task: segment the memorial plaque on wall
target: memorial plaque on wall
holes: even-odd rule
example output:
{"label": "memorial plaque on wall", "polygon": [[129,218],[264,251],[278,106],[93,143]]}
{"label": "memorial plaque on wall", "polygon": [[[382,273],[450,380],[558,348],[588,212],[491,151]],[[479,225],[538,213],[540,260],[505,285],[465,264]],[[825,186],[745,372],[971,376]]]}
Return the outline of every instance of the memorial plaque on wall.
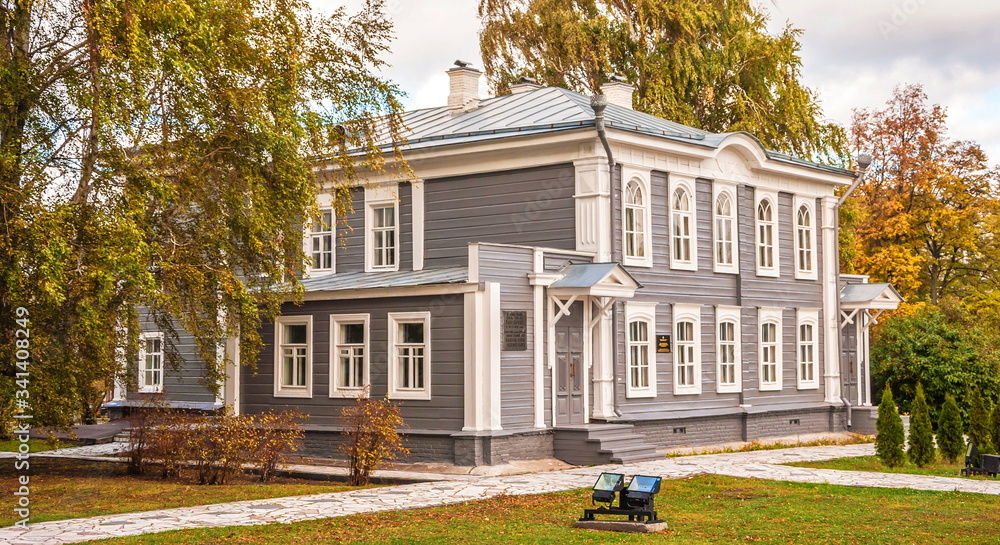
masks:
{"label": "memorial plaque on wall", "polygon": [[656,353],[671,353],[671,344],[670,335],[656,335]]}
{"label": "memorial plaque on wall", "polygon": [[507,351],[523,351],[527,350],[527,311],[503,311],[503,343],[502,350]]}

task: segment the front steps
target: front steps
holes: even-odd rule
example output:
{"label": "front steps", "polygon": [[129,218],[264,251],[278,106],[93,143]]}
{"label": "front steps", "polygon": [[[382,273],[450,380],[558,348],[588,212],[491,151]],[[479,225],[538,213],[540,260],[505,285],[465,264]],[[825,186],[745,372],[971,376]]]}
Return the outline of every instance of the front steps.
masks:
{"label": "front steps", "polygon": [[644,437],[634,432],[634,426],[630,424],[593,424],[588,424],[556,427],[554,431],[554,457],[575,465],[600,465],[612,463],[630,463],[663,458],[663,454],[658,454],[654,446],[646,442]]}

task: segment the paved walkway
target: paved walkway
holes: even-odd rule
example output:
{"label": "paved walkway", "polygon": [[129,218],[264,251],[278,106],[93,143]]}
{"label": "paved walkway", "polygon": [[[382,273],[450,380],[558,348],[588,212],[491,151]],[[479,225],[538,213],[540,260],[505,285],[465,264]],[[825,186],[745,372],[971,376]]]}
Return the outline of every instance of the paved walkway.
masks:
{"label": "paved walkway", "polygon": [[0,529],[0,542],[12,545],[42,544],[50,545],[191,528],[287,523],[365,513],[446,505],[473,500],[482,500],[502,494],[516,495],[537,494],[591,487],[601,471],[659,475],[668,478],[680,478],[705,473],[755,478],[855,486],[957,491],[1000,495],[1000,481],[992,481],[907,475],[810,469],[779,465],[796,461],[815,461],[842,457],[871,455],[875,452],[872,444],[842,446],[806,447],[777,450],[681,457],[624,465],[599,466],[541,473],[493,477],[467,477],[461,480],[430,482],[385,488],[250,501],[114,515],[31,524],[27,530],[12,527]]}

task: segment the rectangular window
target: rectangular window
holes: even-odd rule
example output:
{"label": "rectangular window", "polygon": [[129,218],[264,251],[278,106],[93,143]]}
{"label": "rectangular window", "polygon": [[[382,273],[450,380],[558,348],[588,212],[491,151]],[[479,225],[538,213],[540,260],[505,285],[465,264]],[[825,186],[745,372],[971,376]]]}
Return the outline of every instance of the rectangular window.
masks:
{"label": "rectangular window", "polygon": [[701,394],[701,389],[701,309],[700,305],[690,304],[673,304],[674,335],[674,395]]}
{"label": "rectangular window", "polygon": [[776,391],[782,389],[782,308],[759,308],[759,375],[760,381],[759,390],[764,391]]}
{"label": "rectangular window", "polygon": [[324,209],[316,219],[312,223],[310,236],[311,242],[312,270],[332,270],[334,266],[334,234],[333,230],[334,220],[332,209]]}
{"label": "rectangular window", "polygon": [[798,309],[797,314],[798,327],[797,332],[797,381],[799,389],[815,389],[819,387],[817,364],[818,349],[817,344],[817,336],[819,324],[819,310]]}
{"label": "rectangular window", "polygon": [[139,392],[146,393],[158,393],[163,391],[163,369],[164,357],[163,334],[158,332],[144,334],[140,340],[139,358]]}
{"label": "rectangular window", "polygon": [[397,224],[394,204],[372,206],[372,247],[373,251],[372,264],[373,269],[395,269],[397,265],[396,261],[397,251]]}
{"label": "rectangular window", "polygon": [[628,345],[629,357],[628,361],[630,384],[633,389],[648,389],[650,382],[649,374],[650,350],[651,346],[649,342],[649,322],[642,320],[629,322],[629,332]]}
{"label": "rectangular window", "polygon": [[312,389],[311,368],[312,364],[311,351],[311,338],[312,320],[311,316],[296,316],[292,317],[280,317],[275,324],[275,397],[311,397]]}
{"label": "rectangular window", "polygon": [[390,396],[403,399],[431,399],[430,377],[430,314],[425,312],[418,313],[389,313],[390,343]]}
{"label": "rectangular window", "polygon": [[331,335],[332,343],[331,360],[333,364],[330,393],[330,397],[355,397],[370,383],[368,358],[369,314],[353,314],[351,315],[331,315]]}
{"label": "rectangular window", "polygon": [[718,305],[716,309],[716,330],[717,382],[716,389],[718,393],[738,393],[742,391],[741,332],[741,308],[737,307]]}
{"label": "rectangular window", "polygon": [[628,302],[625,309],[627,326],[626,335],[626,364],[628,379],[626,383],[626,398],[651,398],[656,396],[656,356],[654,348],[656,303],[646,302]]}

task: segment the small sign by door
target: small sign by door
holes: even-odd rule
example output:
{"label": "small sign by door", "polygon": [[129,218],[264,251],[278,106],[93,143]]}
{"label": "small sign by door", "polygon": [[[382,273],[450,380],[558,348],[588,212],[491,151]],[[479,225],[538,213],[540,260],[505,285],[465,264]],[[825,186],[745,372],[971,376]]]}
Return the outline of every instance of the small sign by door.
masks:
{"label": "small sign by door", "polygon": [[503,337],[502,350],[507,351],[527,351],[527,311],[503,311],[502,318]]}
{"label": "small sign by door", "polygon": [[671,340],[670,335],[656,335],[656,353],[671,353]]}

